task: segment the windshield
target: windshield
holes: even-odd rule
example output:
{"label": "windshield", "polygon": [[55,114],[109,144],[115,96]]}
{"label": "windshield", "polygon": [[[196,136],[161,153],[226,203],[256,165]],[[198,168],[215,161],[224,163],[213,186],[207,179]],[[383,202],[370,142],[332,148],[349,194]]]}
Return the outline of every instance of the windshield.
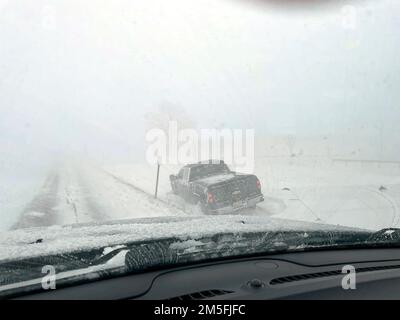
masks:
{"label": "windshield", "polygon": [[[108,269],[123,272],[185,261],[201,261],[207,258],[339,246],[387,244],[388,237],[369,238],[379,230],[400,227],[400,60],[400,2],[396,0],[301,1],[183,0],[122,0],[112,1],[96,0],[22,1],[0,0],[0,292],[10,290],[17,292],[36,281],[52,270],[67,282],[77,278],[94,279],[93,274]],[[165,256],[154,243],[176,258],[161,262],[157,259]],[[149,257],[136,264],[131,261],[140,256]],[[139,245],[150,245],[144,254]]]}

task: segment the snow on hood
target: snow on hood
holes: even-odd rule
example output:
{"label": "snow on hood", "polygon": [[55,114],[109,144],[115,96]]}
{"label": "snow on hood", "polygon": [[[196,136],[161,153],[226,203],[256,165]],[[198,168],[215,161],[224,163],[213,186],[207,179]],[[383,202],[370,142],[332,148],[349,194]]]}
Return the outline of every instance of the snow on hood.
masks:
{"label": "snow on hood", "polygon": [[337,226],[279,219],[267,217],[256,217],[233,215],[226,215],[222,216],[204,216],[180,217],[145,218],[141,219],[113,221],[102,224],[98,223],[67,225],[14,230],[0,233],[0,261],[18,260],[24,258],[73,252],[90,249],[97,249],[134,242],[162,239],[173,237],[183,240],[197,239],[223,233],[262,232],[285,231],[313,231],[317,230],[326,231],[362,231],[358,229]]}

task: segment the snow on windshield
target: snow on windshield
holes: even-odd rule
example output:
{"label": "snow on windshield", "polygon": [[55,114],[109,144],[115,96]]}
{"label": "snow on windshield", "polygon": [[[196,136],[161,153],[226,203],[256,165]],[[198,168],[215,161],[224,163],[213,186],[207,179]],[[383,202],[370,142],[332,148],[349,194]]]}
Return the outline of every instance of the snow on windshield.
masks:
{"label": "snow on windshield", "polygon": [[[253,195],[238,192],[227,195],[224,211],[254,219],[263,218],[313,222],[315,227],[327,224],[376,230],[384,227],[400,227],[400,134],[398,125],[400,93],[399,50],[400,4],[397,0],[351,1],[312,10],[289,9],[267,1],[262,5],[247,4],[243,1],[131,0],[12,1],[0,0],[0,160],[0,257],[12,257],[19,247],[7,247],[8,237],[21,237],[22,242],[36,241],[21,229],[41,227],[45,236],[52,234],[54,238],[46,247],[46,252],[56,252],[67,230],[86,245],[99,245],[98,240],[85,239],[68,226],[80,223],[103,223],[111,220],[166,217],[181,218],[207,216],[216,210],[205,188],[185,182],[178,174],[183,166],[207,159],[222,159],[234,172],[257,175],[259,194]],[[157,225],[143,229],[127,230],[117,240],[128,240],[174,234],[170,229]],[[186,234],[203,230],[210,224],[181,225]],[[232,173],[207,178],[208,183],[222,182],[236,176]],[[215,232],[235,227],[218,218]],[[105,235],[100,241],[113,244]],[[69,248],[76,248],[73,239]]]}
{"label": "snow on windshield", "polygon": [[[363,231],[359,229],[353,229],[321,224],[310,224],[300,221],[288,221],[284,219],[272,219],[268,217],[257,217],[224,215],[205,217],[187,216],[179,219],[175,217],[135,219],[122,222],[116,221],[99,224],[80,224],[72,226],[53,226],[45,228],[38,228],[22,229],[6,232],[0,234],[0,261],[4,261],[72,252],[78,252],[86,249],[97,249],[105,247],[113,247],[104,249],[104,254],[121,247],[121,244],[158,239],[177,238],[171,249],[187,245],[188,249],[197,243],[194,239],[200,239],[206,237],[211,237],[216,234],[236,234],[262,232],[266,235],[278,231],[300,231],[305,233],[316,229],[328,232],[335,231]],[[232,248],[240,245],[240,243],[231,243]]]}

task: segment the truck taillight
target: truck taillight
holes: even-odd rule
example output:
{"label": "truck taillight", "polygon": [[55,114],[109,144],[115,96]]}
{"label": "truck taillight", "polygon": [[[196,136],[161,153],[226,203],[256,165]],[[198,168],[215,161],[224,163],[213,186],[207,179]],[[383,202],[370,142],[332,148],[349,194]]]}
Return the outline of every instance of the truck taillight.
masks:
{"label": "truck taillight", "polygon": [[261,184],[259,180],[257,178],[256,183],[256,185],[257,189],[261,189]]}
{"label": "truck taillight", "polygon": [[214,198],[212,193],[211,192],[207,192],[207,203],[212,203],[214,202]]}

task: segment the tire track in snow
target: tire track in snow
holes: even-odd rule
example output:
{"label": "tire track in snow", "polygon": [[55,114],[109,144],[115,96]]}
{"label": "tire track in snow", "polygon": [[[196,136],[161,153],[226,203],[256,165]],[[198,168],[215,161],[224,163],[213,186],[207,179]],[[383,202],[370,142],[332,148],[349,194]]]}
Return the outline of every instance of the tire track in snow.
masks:
{"label": "tire track in snow", "polygon": [[11,230],[33,227],[57,225],[58,216],[56,208],[59,202],[58,192],[60,179],[58,174],[53,173],[49,175],[39,193],[28,205],[23,211],[18,222],[11,227]]}
{"label": "tire track in snow", "polygon": [[[77,211],[77,218],[80,222],[88,217],[94,221],[105,221],[110,219],[110,218],[97,202],[94,201],[92,193],[93,191],[88,185],[88,184],[85,180],[85,176],[83,172],[76,168],[74,172],[76,174],[76,178],[77,186],[79,189],[80,198],[76,197],[73,201]],[[83,217],[84,214],[87,217]]]}
{"label": "tire track in snow", "polygon": [[72,195],[71,196],[71,192],[68,187],[65,187],[66,203],[69,206],[71,206],[74,213],[75,218],[75,222],[78,223],[79,223],[78,213],[77,206]]}

